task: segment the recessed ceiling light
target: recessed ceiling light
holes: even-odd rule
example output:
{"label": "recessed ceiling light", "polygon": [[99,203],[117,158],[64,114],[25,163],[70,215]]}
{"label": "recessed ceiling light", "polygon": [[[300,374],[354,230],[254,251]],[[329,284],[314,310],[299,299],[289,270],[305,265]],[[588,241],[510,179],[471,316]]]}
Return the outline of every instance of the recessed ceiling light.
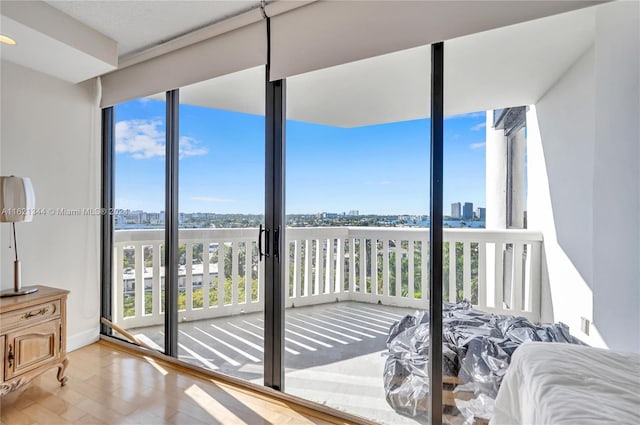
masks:
{"label": "recessed ceiling light", "polygon": [[0,35],[0,43],[2,43],[10,45],[14,45],[17,43],[13,39],[9,37],[4,35]]}

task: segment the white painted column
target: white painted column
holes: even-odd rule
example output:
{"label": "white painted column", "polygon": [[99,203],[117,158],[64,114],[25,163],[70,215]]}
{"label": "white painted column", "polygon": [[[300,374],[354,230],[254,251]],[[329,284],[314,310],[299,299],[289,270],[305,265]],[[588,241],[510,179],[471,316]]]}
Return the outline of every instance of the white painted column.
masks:
{"label": "white painted column", "polygon": [[521,128],[517,133],[511,135],[509,141],[505,140],[505,144],[511,143],[511,177],[512,181],[511,190],[512,203],[511,212],[511,228],[524,228],[525,191],[525,155],[526,149],[525,128]]}
{"label": "white painted column", "polygon": [[[487,229],[506,229],[506,171],[507,146],[504,139],[504,130],[494,130],[493,125],[493,111],[489,109],[486,114],[486,212],[485,225]],[[495,249],[487,249],[485,258],[487,306],[492,307],[503,307],[495,305],[496,288],[496,277],[498,273],[502,276],[502,270],[496,270],[496,258]],[[494,244],[489,244],[488,248],[493,248]]]}
{"label": "white painted column", "polygon": [[507,179],[507,144],[504,135],[504,130],[495,130],[493,127],[493,111],[489,109],[486,113],[486,229],[506,229],[506,201]]}

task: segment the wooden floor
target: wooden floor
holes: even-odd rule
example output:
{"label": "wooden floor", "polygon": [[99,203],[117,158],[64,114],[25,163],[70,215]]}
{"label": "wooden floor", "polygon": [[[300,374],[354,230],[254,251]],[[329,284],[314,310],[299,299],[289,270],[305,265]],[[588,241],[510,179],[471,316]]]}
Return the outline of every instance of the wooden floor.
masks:
{"label": "wooden floor", "polygon": [[58,424],[142,424],[146,425],[167,424],[193,425],[204,424],[345,424],[341,420],[290,402],[280,400],[223,382],[212,379],[205,379],[192,375],[163,362],[129,353],[105,342],[99,342],[70,353],[70,364],[67,370],[70,379],[66,387],[60,387],[55,377],[56,370],[51,370],[20,390],[0,399],[0,419],[2,425],[37,424],[41,425]]}

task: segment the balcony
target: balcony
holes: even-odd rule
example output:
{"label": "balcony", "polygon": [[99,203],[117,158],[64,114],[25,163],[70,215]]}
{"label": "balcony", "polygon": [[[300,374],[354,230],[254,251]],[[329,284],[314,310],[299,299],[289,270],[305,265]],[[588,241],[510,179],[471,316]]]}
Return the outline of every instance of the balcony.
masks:
{"label": "balcony", "polygon": [[[289,272],[285,274],[286,326],[286,375],[288,392],[388,423],[409,420],[398,416],[384,402],[382,375],[387,330],[393,321],[428,305],[428,228],[319,227],[315,228],[287,228],[286,258]],[[237,229],[181,229],[179,234],[181,249],[179,276],[179,353],[182,360],[260,383],[262,370],[264,270],[258,259],[257,228]],[[538,232],[525,230],[444,229],[444,300],[450,301],[470,300],[476,308],[493,313],[523,316],[535,322],[540,316],[541,264],[542,235]],[[114,256],[114,322],[148,344],[160,348],[164,340],[163,332],[164,268],[161,263],[164,232],[156,230],[115,231]]]}

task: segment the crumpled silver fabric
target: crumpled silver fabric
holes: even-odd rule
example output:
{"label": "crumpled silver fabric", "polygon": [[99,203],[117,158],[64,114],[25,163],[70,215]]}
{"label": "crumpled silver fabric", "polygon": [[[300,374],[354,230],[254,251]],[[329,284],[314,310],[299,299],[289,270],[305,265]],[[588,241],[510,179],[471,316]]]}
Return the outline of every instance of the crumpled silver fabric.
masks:
{"label": "crumpled silver fabric", "polygon": [[[544,341],[583,344],[570,334],[568,326],[562,323],[535,325],[525,318],[506,315],[495,315],[474,309],[467,300],[457,303],[443,303],[443,375],[459,377],[465,384],[465,389],[474,393],[476,402],[467,402],[460,411],[465,416],[480,413],[485,416],[492,406],[512,355],[519,345],[527,341]],[[414,418],[427,418],[429,386],[428,368],[429,336],[429,312],[417,312],[413,315],[408,315],[393,324],[390,328],[387,343],[386,362],[383,376],[386,399],[390,406],[399,413]]]}

